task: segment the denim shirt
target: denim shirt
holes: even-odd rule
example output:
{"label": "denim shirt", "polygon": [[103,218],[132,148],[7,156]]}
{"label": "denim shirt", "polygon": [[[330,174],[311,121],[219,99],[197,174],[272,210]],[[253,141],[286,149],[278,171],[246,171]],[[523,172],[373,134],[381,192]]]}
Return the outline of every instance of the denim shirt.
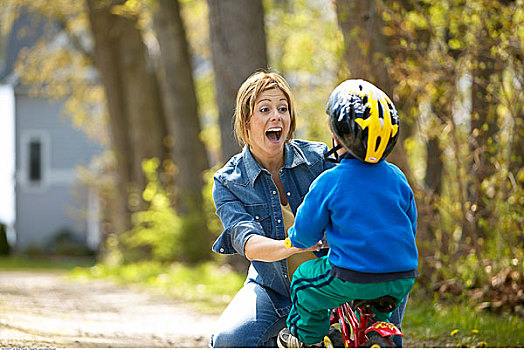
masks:
{"label": "denim shirt", "polygon": [[[225,166],[214,174],[213,197],[217,213],[225,229],[213,244],[213,251],[220,254],[240,254],[245,257],[244,247],[251,235],[257,234],[283,241],[286,236],[278,189],[272,180],[270,172],[258,164],[247,146],[240,153],[234,156]],[[287,199],[294,214],[308,191],[310,185],[317,176],[325,170],[333,167],[334,163],[326,162],[323,156],[328,150],[326,144],[294,139],[286,143],[284,151],[284,164],[280,170],[280,174]],[[282,317],[288,314],[290,310],[289,279],[286,259],[274,262],[251,261],[246,282],[253,282],[261,285],[268,294],[278,315]]]}

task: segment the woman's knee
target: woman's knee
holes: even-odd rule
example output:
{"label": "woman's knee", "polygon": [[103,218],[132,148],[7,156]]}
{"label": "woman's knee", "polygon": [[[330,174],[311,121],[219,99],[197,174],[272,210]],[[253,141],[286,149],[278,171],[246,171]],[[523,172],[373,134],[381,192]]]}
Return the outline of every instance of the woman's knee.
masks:
{"label": "woman's knee", "polygon": [[247,283],[239,292],[228,306],[219,319],[210,343],[211,347],[255,347],[276,346],[276,342],[272,343],[272,338],[278,334],[279,328],[285,327],[285,318],[277,314],[266,292],[259,285]]}
{"label": "woman's knee", "polygon": [[210,345],[214,348],[242,348],[257,347],[259,340],[251,334],[245,334],[244,332],[232,330],[226,331],[225,330],[216,332],[211,336],[211,340]]}
{"label": "woman's knee", "polygon": [[242,324],[237,324],[237,326],[224,325],[215,331],[211,338],[210,346],[216,348],[222,348],[226,347],[233,348],[270,347],[276,347],[276,337],[279,331],[286,326],[286,316],[273,321],[259,322],[246,322]]}
{"label": "woman's knee", "polygon": [[232,333],[220,332],[215,332],[211,337],[210,346],[214,348],[220,348],[235,347],[232,343],[235,339],[235,338]]}

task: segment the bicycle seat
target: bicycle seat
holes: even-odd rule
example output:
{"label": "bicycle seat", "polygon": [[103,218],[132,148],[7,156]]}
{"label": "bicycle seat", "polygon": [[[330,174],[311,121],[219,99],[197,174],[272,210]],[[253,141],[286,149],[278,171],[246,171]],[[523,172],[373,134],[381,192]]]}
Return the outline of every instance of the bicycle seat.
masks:
{"label": "bicycle seat", "polygon": [[352,308],[355,309],[358,307],[369,309],[373,306],[380,312],[389,313],[393,311],[397,306],[397,299],[394,298],[388,295],[373,299],[368,300],[362,299],[356,299],[352,301]]}

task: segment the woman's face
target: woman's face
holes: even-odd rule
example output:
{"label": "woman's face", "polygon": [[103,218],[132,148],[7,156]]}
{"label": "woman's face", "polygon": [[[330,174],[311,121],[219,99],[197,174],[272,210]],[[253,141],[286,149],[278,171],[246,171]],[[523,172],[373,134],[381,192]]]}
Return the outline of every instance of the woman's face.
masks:
{"label": "woman's face", "polygon": [[282,90],[275,88],[262,92],[255,101],[254,111],[249,120],[246,126],[248,132],[249,144],[252,153],[257,157],[265,159],[281,156],[283,151],[284,145],[289,132],[290,124],[290,115],[288,107],[288,101]]}

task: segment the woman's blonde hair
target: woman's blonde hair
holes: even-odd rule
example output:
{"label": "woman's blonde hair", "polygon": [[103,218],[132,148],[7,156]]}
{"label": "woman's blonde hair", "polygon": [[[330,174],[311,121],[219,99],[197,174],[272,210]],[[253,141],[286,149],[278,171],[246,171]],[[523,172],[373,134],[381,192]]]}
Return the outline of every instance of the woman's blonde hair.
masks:
{"label": "woman's blonde hair", "polygon": [[286,142],[292,138],[294,134],[296,126],[296,113],[294,105],[294,100],[289,86],[285,79],[278,73],[265,71],[257,71],[247,78],[238,90],[236,101],[234,128],[235,135],[240,145],[248,144],[248,135],[246,127],[253,112],[255,107],[255,102],[261,93],[271,89],[278,88],[282,91],[286,98],[288,103],[288,108],[290,115],[290,129],[286,138]]}

